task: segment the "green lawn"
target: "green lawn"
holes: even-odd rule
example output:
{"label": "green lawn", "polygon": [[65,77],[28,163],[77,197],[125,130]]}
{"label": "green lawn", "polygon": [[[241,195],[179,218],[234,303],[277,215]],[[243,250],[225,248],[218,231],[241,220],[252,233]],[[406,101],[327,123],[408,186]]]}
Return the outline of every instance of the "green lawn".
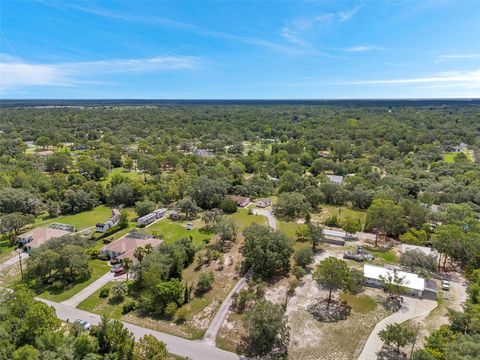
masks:
{"label": "green lawn", "polygon": [[12,256],[12,252],[17,248],[17,245],[10,245],[10,243],[9,239],[3,239],[3,237],[0,241],[0,261],[4,261],[3,260],[11,257]]}
{"label": "green lawn", "polygon": [[68,299],[73,296],[79,292],[109,271],[110,267],[106,261],[98,260],[91,260],[90,265],[92,270],[91,277],[87,280],[80,282],[74,284],[60,292],[48,289],[40,293],[38,296],[49,300],[57,302],[61,302]]}
{"label": "green lawn", "polygon": [[305,224],[300,224],[293,222],[289,222],[277,219],[278,228],[287,235],[293,239],[297,240],[297,236],[296,234],[299,229],[306,226]]}
{"label": "green lawn", "polygon": [[201,244],[202,240],[211,238],[212,234],[204,233],[200,232],[200,226],[201,226],[199,221],[191,221],[191,223],[194,223],[194,228],[191,230],[187,230],[185,226],[189,221],[175,221],[168,219],[164,219],[159,221],[151,226],[142,230],[153,235],[163,235],[163,238],[166,243],[170,243],[180,239],[192,236],[194,244],[197,245]]}
{"label": "green lawn", "polygon": [[361,224],[364,226],[366,219],[367,215],[365,211],[360,211],[341,206],[321,205],[322,210],[320,214],[320,221],[324,221],[333,215],[337,215],[340,222],[342,219],[350,217],[356,220],[360,220]]}
{"label": "green lawn", "polygon": [[51,219],[47,219],[37,218],[34,226],[47,225],[55,222],[69,224],[75,226],[77,231],[92,227],[99,222],[103,222],[109,219],[111,215],[111,208],[104,205],[95,207],[91,210],[79,213],[73,215],[63,216]]}
{"label": "green lawn", "polygon": [[[443,160],[448,163],[453,163],[455,162],[455,158],[458,153],[459,152],[445,152],[443,155]],[[467,149],[463,151],[469,160],[469,161],[474,162],[474,154],[473,150],[472,150]]]}
{"label": "green lawn", "polygon": [[237,213],[230,215],[226,215],[231,218],[235,221],[238,226],[240,231],[242,231],[250,225],[254,223],[256,223],[264,226],[268,226],[268,222],[266,217],[261,215],[252,215],[254,214],[249,215],[248,213],[248,209],[238,209]]}
{"label": "green lawn", "polygon": [[377,306],[377,302],[371,297],[367,295],[357,295],[346,293],[341,293],[340,296],[341,299],[346,301],[351,306],[354,311],[361,313],[367,313],[375,310]]}
{"label": "green lawn", "polygon": [[375,262],[383,264],[384,263],[396,264],[398,263],[398,259],[395,253],[391,250],[386,252],[377,251],[373,250],[368,250],[371,254],[375,255],[376,259],[373,261]]}
{"label": "green lawn", "polygon": [[[113,319],[119,319],[122,315],[122,305],[120,304],[113,303],[107,298],[102,298],[99,296],[101,289],[106,288],[112,289],[114,282],[109,282],[86,299],[79,304],[77,308],[87,311],[95,313],[99,313],[104,314]],[[126,296],[123,302],[127,301],[132,300],[129,296]]]}
{"label": "green lawn", "polygon": [[[114,176],[120,174],[132,180],[140,180],[143,182],[144,177],[142,173],[137,172],[133,171],[126,171],[122,168],[113,168],[108,174],[106,178],[101,181],[102,184],[108,184],[112,178]],[[147,177],[148,179],[148,174]]]}

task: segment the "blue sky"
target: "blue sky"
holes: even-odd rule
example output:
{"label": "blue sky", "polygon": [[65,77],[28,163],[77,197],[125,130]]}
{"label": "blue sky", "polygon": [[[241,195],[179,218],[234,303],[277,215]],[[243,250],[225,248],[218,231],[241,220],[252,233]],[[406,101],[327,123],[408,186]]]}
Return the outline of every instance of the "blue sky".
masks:
{"label": "blue sky", "polygon": [[480,97],[480,1],[355,1],[259,2],[249,1],[187,2],[69,1],[0,1],[0,94],[2,98],[48,98],[239,99],[406,98],[459,97]]}

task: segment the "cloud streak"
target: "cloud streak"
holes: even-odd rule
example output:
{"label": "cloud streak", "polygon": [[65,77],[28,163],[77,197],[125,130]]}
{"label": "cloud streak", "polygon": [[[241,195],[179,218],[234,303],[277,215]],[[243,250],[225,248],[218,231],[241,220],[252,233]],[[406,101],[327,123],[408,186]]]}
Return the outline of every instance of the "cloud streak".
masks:
{"label": "cloud streak", "polygon": [[382,51],[387,50],[384,48],[379,46],[363,45],[357,45],[359,46],[354,46],[347,48],[343,49],[343,51],[350,52],[359,52],[378,51]]}
{"label": "cloud streak", "polygon": [[153,73],[169,71],[194,69],[198,64],[198,59],[193,57],[177,56],[160,56],[148,58],[136,59],[119,59],[96,61],[62,63],[54,64],[32,64],[19,59],[15,59],[7,55],[0,55],[0,87],[2,90],[6,89],[33,86],[76,86],[88,83],[99,83],[91,77],[97,78],[109,74],[116,74],[129,75],[143,73]]}
{"label": "cloud streak", "polygon": [[290,87],[319,86],[335,86],[356,85],[360,86],[365,85],[427,85],[441,87],[455,87],[455,86],[472,89],[473,88],[480,88],[480,69],[470,71],[461,71],[443,72],[429,76],[391,79],[354,80],[330,81],[313,81],[292,83],[288,83],[283,86]]}
{"label": "cloud streak", "polygon": [[205,26],[179,21],[164,17],[158,16],[142,16],[131,14],[125,15],[107,10],[81,6],[71,3],[67,4],[63,3],[61,5],[55,4],[51,6],[61,6],[71,8],[86,13],[102,17],[120,20],[129,22],[166,27],[179,29],[193,33],[197,35],[216,38],[234,42],[248,44],[266,48],[285,53],[301,53],[298,49],[271,41],[256,37],[236,34],[215,30]]}

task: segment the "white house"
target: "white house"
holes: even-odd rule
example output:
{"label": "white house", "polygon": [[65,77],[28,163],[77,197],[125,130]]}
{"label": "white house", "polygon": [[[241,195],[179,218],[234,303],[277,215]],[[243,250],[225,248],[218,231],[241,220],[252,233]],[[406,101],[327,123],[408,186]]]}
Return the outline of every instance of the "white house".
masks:
{"label": "white house", "polygon": [[267,207],[272,205],[272,200],[269,198],[262,198],[264,199],[259,199],[256,204],[258,207],[263,208]]}
{"label": "white house", "polygon": [[96,231],[99,232],[105,232],[111,228],[119,223],[120,219],[120,211],[117,209],[112,209],[112,214],[108,221],[104,223],[97,223],[96,226]]}
{"label": "white house", "polygon": [[327,177],[330,181],[331,182],[339,185],[343,184],[343,176],[335,175],[326,175]]}
{"label": "white house", "polygon": [[[420,277],[416,274],[402,271],[397,271],[397,276],[404,279],[402,281],[402,286],[406,289],[405,294],[417,297],[422,298],[425,287],[425,279]],[[364,264],[364,284],[375,287],[382,287],[381,277],[393,276],[394,270],[379,266]]]}
{"label": "white house", "polygon": [[137,224],[140,225],[147,225],[163,217],[166,212],[166,211],[165,207],[160,209],[154,210],[154,211],[137,219]]}

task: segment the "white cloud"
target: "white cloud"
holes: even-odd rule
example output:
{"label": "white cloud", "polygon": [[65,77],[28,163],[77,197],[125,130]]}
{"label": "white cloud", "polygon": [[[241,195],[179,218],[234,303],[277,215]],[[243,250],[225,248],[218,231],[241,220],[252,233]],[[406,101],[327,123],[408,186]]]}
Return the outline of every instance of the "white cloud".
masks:
{"label": "white cloud", "polygon": [[442,55],[439,55],[435,61],[435,63],[438,63],[446,61],[455,60],[463,60],[480,59],[480,54],[446,54]]}
{"label": "white cloud", "polygon": [[318,80],[292,83],[287,83],[283,86],[290,87],[321,86],[347,86],[356,85],[360,86],[367,85],[412,85],[412,87],[424,87],[428,86],[433,87],[450,87],[457,90],[474,89],[480,89],[480,69],[470,71],[460,71],[444,72],[428,76],[418,77],[413,77],[390,79],[353,80],[327,81]]}
{"label": "white cloud", "polygon": [[149,58],[137,59],[118,59],[98,61],[62,63],[52,64],[36,64],[24,62],[23,60],[13,58],[7,55],[0,54],[0,89],[16,88],[30,86],[74,86],[87,83],[92,83],[92,76],[96,77],[109,74],[122,74],[126,75],[136,73],[150,73],[182,69],[194,69],[197,65],[197,58],[180,56],[161,56]]}
{"label": "white cloud", "polygon": [[386,50],[385,48],[377,46],[365,45],[357,45],[359,46],[355,46],[343,49],[343,51],[350,52],[360,52],[377,51],[381,51]]}
{"label": "white cloud", "polygon": [[343,11],[337,13],[340,22],[344,22],[349,20],[362,8],[364,4],[362,3],[349,10]]}

